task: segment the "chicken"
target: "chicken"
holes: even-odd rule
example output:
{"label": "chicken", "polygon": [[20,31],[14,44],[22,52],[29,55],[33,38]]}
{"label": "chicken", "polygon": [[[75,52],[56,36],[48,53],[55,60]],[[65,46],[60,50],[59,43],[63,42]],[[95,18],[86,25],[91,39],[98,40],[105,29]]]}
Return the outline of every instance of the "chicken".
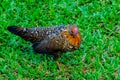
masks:
{"label": "chicken", "polygon": [[40,28],[26,28],[14,26],[9,26],[7,29],[11,32],[21,37],[27,41],[29,41],[33,43],[33,46],[32,46],[35,52],[44,54],[44,53],[52,55],[54,55],[54,59],[57,60],[59,56],[62,52],[69,51],[73,51],[77,49],[80,45],[81,40],[82,40],[78,27],[74,25],[66,26],[63,25],[59,26],[50,27],[44,28],[46,27],[42,28],[44,27]]}

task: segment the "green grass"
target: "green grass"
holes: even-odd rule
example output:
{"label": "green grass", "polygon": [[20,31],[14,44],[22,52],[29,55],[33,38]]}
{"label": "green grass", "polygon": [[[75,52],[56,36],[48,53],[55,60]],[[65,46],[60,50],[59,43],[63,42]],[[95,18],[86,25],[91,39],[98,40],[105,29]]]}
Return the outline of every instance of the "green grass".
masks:
{"label": "green grass", "polygon": [[[3,79],[8,79],[12,80],[21,79],[47,79],[45,80],[54,79],[58,79],[62,80],[66,79],[79,80],[77,79],[86,80],[114,80],[112,79],[119,80],[120,78],[120,1],[118,0],[92,0],[94,1],[88,0],[63,0],[59,1],[55,0],[43,1],[27,0],[23,2],[21,0],[17,1],[13,0],[7,0],[5,1],[1,1],[0,4],[0,80]],[[68,52],[64,53],[58,61],[66,66],[61,66],[62,70],[61,71],[57,69],[57,67],[55,63],[51,58],[52,57],[47,57],[47,55],[35,54],[31,46],[32,44],[29,42],[24,41],[24,40],[19,37],[14,35],[7,31],[7,26],[15,25],[20,26],[31,27],[44,26],[48,26],[61,25],[59,24],[63,24],[67,25],[70,24],[74,24],[78,25],[80,31],[83,39],[81,45],[79,49],[74,51],[75,52]]]}

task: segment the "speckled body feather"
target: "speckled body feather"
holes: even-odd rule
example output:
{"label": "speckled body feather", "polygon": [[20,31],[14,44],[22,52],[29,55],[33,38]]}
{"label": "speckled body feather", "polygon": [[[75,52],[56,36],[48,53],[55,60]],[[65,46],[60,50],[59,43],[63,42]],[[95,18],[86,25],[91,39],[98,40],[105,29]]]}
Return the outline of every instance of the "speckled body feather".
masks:
{"label": "speckled body feather", "polygon": [[43,53],[56,54],[54,53],[65,51],[72,51],[78,48],[80,44],[81,40],[81,36],[79,32],[79,30],[74,36],[72,31],[71,31],[72,29],[75,33],[78,28],[75,26],[74,25],[70,26],[65,26],[61,25],[61,26],[50,27],[44,28],[26,28],[13,26],[9,26],[7,29],[11,32],[23,38],[24,39],[33,43],[33,47],[36,52]]}

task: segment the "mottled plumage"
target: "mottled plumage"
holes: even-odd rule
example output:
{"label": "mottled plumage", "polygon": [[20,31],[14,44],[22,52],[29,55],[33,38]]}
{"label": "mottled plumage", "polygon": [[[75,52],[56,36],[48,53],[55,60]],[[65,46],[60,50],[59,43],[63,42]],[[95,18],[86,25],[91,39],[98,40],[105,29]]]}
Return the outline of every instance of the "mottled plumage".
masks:
{"label": "mottled plumage", "polygon": [[11,32],[23,38],[24,39],[33,43],[33,48],[36,52],[41,53],[45,53],[55,55],[59,53],[59,52],[68,51],[72,51],[78,48],[80,44],[81,40],[81,36],[79,32],[78,27],[74,26],[76,25],[66,26],[62,25],[60,26],[51,27],[43,28],[26,28],[14,26],[9,26],[7,29]]}

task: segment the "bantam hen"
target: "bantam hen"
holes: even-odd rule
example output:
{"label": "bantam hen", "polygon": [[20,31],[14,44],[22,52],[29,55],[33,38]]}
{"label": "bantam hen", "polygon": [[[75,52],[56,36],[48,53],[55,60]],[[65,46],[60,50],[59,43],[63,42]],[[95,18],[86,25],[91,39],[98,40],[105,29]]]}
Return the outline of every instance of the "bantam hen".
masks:
{"label": "bantam hen", "polygon": [[67,26],[62,25],[58,26],[50,27],[45,28],[47,27],[37,28],[39,27],[35,28],[25,28],[17,26],[10,26],[7,28],[8,30],[16,35],[17,35],[23,38],[24,40],[29,41],[33,43],[33,46],[32,46],[35,52],[39,53],[44,54],[44,53],[49,54],[54,56],[54,60],[58,61],[57,60],[58,58],[61,53],[67,51],[73,51],[77,49],[80,45],[82,39],[78,28],[77,26],[73,25]]}

